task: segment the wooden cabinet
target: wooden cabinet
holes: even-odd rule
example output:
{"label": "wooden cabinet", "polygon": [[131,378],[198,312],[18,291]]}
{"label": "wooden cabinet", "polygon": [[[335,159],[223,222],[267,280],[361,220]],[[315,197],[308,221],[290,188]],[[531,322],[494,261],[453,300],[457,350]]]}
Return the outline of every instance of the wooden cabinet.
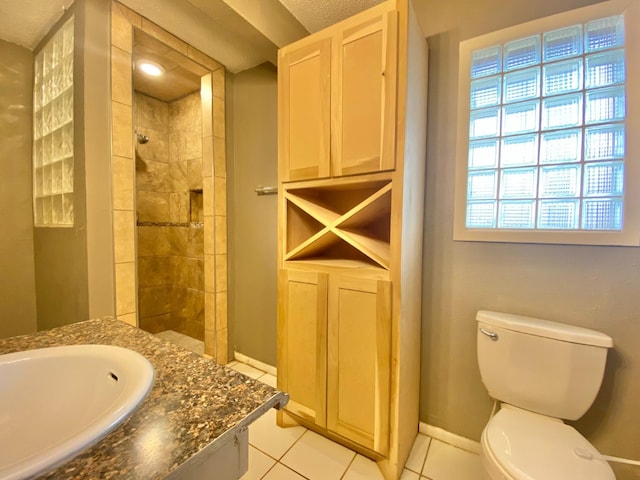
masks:
{"label": "wooden cabinet", "polygon": [[335,119],[331,168],[333,177],[394,169],[396,88],[397,26],[397,11],[387,11],[336,33],[333,37],[332,111]]}
{"label": "wooden cabinet", "polygon": [[327,274],[316,272],[289,270],[281,270],[279,278],[278,308],[279,312],[278,339],[278,376],[279,388],[289,394],[290,400],[287,407],[289,411],[309,422],[321,427],[326,427],[326,371],[327,299]]}
{"label": "wooden cabinet", "polygon": [[300,423],[376,460],[386,480],[398,480],[418,430],[423,202],[426,147],[427,46],[408,0],[391,0],[279,50],[279,165],[278,216],[279,311],[278,326],[278,388],[291,395],[286,410],[278,414],[279,425]]}
{"label": "wooden cabinet", "polygon": [[397,12],[383,11],[345,29],[281,50],[279,56],[279,137],[280,159],[279,168],[282,181],[306,180],[391,170],[394,166],[395,131],[397,32]]}
{"label": "wooden cabinet", "polygon": [[329,38],[324,38],[280,55],[278,68],[279,82],[279,171],[284,181],[329,177],[330,172],[330,97],[331,43]]}
{"label": "wooden cabinet", "polygon": [[329,284],[327,349],[328,353],[327,385],[327,430],[340,435],[376,452],[384,455],[388,453],[390,371],[391,295],[390,282],[386,281],[351,277],[344,275],[331,275]]}
{"label": "wooden cabinet", "polygon": [[390,337],[390,282],[358,278],[344,275],[287,269],[280,273],[279,337],[279,368],[280,388],[289,393],[290,399],[287,409],[305,421],[351,440],[381,454],[388,452],[388,428]]}

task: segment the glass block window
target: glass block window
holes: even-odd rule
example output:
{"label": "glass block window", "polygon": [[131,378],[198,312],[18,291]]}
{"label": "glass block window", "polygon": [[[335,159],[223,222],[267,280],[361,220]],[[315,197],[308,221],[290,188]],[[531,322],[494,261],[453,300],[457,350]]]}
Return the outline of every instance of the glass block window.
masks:
{"label": "glass block window", "polygon": [[35,57],[34,64],[34,121],[33,144],[33,171],[34,221],[36,226],[72,226],[74,222],[73,190],[74,154],[73,76],[74,28],[72,17],[54,35]]}
{"label": "glass block window", "polygon": [[469,87],[468,148],[466,152],[466,198],[465,229],[575,231],[618,231],[623,230],[626,156],[625,141],[626,94],[624,15],[615,15],[515,38],[471,51],[468,65]]}

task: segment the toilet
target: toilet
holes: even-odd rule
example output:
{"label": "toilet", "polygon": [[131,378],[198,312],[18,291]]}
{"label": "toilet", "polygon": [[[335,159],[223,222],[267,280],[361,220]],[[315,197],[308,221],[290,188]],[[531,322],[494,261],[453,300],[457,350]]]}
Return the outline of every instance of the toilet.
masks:
{"label": "toilet", "polygon": [[490,396],[501,404],[501,408],[489,421],[482,434],[481,441],[483,464],[492,480],[615,480],[615,475],[607,462],[597,458],[600,454],[578,431],[562,421],[579,419],[589,408],[595,399],[602,381],[608,348],[613,346],[612,338],[600,332],[564,324],[499,312],[479,311],[477,315],[477,355],[482,380]]}

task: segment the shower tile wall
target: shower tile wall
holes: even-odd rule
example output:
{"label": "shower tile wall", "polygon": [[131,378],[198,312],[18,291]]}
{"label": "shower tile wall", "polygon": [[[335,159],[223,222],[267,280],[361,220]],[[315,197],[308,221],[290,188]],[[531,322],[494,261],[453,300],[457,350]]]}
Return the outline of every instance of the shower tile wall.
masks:
{"label": "shower tile wall", "polygon": [[202,135],[200,95],[196,92],[174,102],[166,103],[135,91],[134,126],[150,139],[147,144],[136,144],[136,184],[138,236],[138,293],[140,327],[154,333],[165,330],[175,330],[200,340],[204,340],[204,235],[202,209]]}

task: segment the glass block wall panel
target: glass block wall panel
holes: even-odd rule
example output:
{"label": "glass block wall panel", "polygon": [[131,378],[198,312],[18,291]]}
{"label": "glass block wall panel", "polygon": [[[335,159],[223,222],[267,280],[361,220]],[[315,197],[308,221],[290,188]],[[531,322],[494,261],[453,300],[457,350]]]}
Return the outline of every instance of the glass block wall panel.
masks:
{"label": "glass block wall panel", "polygon": [[497,167],[498,163],[498,142],[495,138],[489,140],[485,140],[470,142],[469,147],[469,160],[468,167],[469,169],[480,168],[488,168]]}
{"label": "glass block wall panel", "polygon": [[33,168],[34,222],[36,226],[72,226],[74,222],[73,195],[74,149],[73,78],[74,23],[72,17],[54,35],[34,58],[34,103]]}
{"label": "glass block wall panel", "polygon": [[588,161],[607,160],[617,158],[624,158],[625,150],[624,144],[625,138],[625,130],[623,124],[615,124],[589,128],[585,130],[585,147],[584,160]]}
{"label": "glass block wall panel", "polygon": [[495,46],[488,48],[473,52],[472,56],[471,73],[471,78],[477,78],[500,73],[502,69],[502,46]]}
{"label": "glass block wall panel", "polygon": [[539,97],[540,81],[540,72],[538,68],[514,72],[504,75],[504,89],[505,95],[504,102],[509,103]]}
{"label": "glass block wall panel", "polygon": [[501,97],[500,77],[493,77],[486,79],[474,80],[471,84],[471,108],[478,108],[499,105]]}
{"label": "glass block wall panel", "polygon": [[496,198],[497,174],[493,171],[478,171],[469,175],[468,190],[468,198],[471,200],[492,199]]}
{"label": "glass block wall panel", "polygon": [[586,63],[585,82],[587,88],[594,88],[607,86],[616,84],[623,83],[625,79],[625,70],[624,51],[621,49],[594,55],[586,56]]}
{"label": "glass block wall panel", "polygon": [[570,230],[578,228],[579,205],[579,201],[575,200],[540,200],[538,206],[539,212],[536,226],[540,229],[555,229]]}
{"label": "glass block wall panel", "polygon": [[537,169],[533,168],[528,168],[524,169],[503,169],[501,173],[500,184],[500,198],[508,199],[527,198],[535,197],[535,193],[537,182]]}
{"label": "glass block wall panel", "polygon": [[621,46],[624,44],[624,17],[620,15],[592,21],[586,24],[585,49],[590,52]]}
{"label": "glass block wall panel", "polygon": [[580,165],[553,165],[555,166],[541,167],[540,174],[539,197],[544,198],[573,197],[579,196],[580,192]]}
{"label": "glass block wall panel", "polygon": [[609,88],[599,89],[587,92],[586,100],[585,121],[588,124],[601,123],[608,123],[625,120],[625,94],[624,87]]}
{"label": "glass block wall panel", "polygon": [[582,220],[583,228],[587,230],[618,230],[622,228],[622,198],[613,198],[611,199],[589,199],[583,201],[582,216]]}
{"label": "glass block wall panel", "polygon": [[537,164],[538,150],[538,135],[523,135],[521,136],[507,137],[502,139],[501,156],[501,165],[504,167],[531,165]]}
{"label": "glass block wall panel", "polygon": [[537,130],[539,119],[539,101],[520,103],[505,106],[503,110],[503,119],[502,132],[503,136],[529,132]]}
{"label": "glass block wall panel", "polygon": [[543,73],[544,85],[543,92],[545,96],[549,96],[577,91],[582,88],[582,79],[583,75],[582,58],[573,60],[548,64],[543,66]]}
{"label": "glass block wall panel", "polygon": [[582,130],[577,129],[575,130],[563,130],[551,132],[543,132],[541,136],[541,144],[539,160],[541,164],[549,164],[571,162],[579,162],[582,156]]}
{"label": "glass block wall panel", "polygon": [[535,227],[535,201],[510,201],[506,200],[500,202],[498,220],[499,221],[498,228],[511,229],[530,229]]}
{"label": "glass block wall panel", "polygon": [[582,25],[575,25],[570,27],[564,28],[549,32],[543,34],[543,57],[545,62],[550,62],[557,60],[573,57],[582,54]]}
{"label": "glass block wall panel", "polygon": [[496,209],[497,201],[491,201],[489,202],[468,202],[467,207],[466,224],[471,228],[494,228],[496,225]]}
{"label": "glass block wall panel", "polygon": [[466,227],[474,229],[622,230],[625,163],[625,119],[626,113],[624,16],[618,15],[560,28],[528,37],[511,39],[501,44],[471,52],[469,136]]}
{"label": "glass block wall panel", "polygon": [[493,108],[480,111],[472,112],[470,123],[470,138],[494,137],[498,135],[500,124],[500,110]]}
{"label": "glass block wall panel", "polygon": [[537,35],[529,38],[520,39],[506,43],[504,46],[504,70],[507,71],[521,68],[537,64],[540,62],[540,39]]}
{"label": "glass block wall panel", "polygon": [[574,127],[578,126],[582,124],[582,94],[576,94],[572,95],[566,95],[544,99],[542,109],[542,130],[550,130],[559,128]]}

